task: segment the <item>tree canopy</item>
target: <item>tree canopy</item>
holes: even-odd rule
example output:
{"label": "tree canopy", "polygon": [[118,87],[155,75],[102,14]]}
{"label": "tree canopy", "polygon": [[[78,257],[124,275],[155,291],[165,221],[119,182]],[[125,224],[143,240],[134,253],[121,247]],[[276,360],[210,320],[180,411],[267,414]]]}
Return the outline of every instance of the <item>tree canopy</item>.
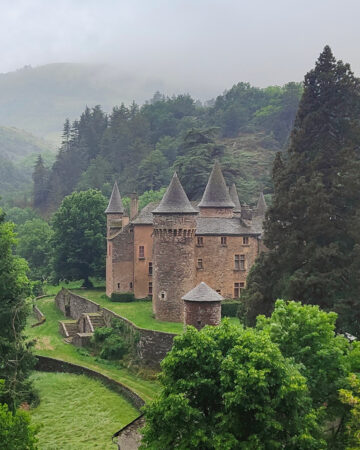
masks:
{"label": "tree canopy", "polygon": [[56,279],[67,279],[71,280],[84,279],[85,283],[89,284],[89,277],[94,275],[103,276],[105,264],[106,244],[106,220],[104,212],[107,206],[107,202],[103,195],[98,191],[91,189],[86,191],[76,192],[64,198],[59,208],[54,215],[52,223],[54,233],[52,239],[53,251],[53,267]]}
{"label": "tree canopy", "polygon": [[270,314],[277,298],[295,299],[307,303],[317,304],[326,309],[339,311],[339,328],[354,334],[360,334],[359,296],[360,292],[359,277],[354,276],[360,269],[360,237],[357,224],[360,212],[360,175],[360,83],[351,71],[349,65],[335,59],[328,45],[321,54],[314,68],[305,76],[304,89],[287,153],[284,157],[277,155],[273,169],[274,193],[272,205],[269,209],[265,223],[264,242],[269,251],[258,260],[250,274],[246,294],[249,320],[253,322],[258,313]]}

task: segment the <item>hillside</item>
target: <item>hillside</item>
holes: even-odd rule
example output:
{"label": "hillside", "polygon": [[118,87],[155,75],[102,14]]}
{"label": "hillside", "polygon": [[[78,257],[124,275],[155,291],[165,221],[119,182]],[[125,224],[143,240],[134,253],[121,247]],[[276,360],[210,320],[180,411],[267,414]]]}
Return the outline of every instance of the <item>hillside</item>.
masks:
{"label": "hillside", "polygon": [[8,128],[0,126],[0,158],[9,160],[13,162],[17,162],[24,158],[32,154],[37,154],[52,151],[54,151],[54,145],[42,139],[38,138],[26,131],[14,127]]}
{"label": "hillside", "polygon": [[135,76],[129,76],[126,72],[106,65],[95,64],[57,63],[32,68],[28,65],[22,69],[12,72],[0,74],[0,126],[23,128],[34,134],[59,143],[62,128],[65,118],[76,119],[88,104],[89,108],[101,103],[105,111],[110,111],[113,106],[122,102],[131,103],[134,99],[142,103],[154,93],[159,83],[155,85],[150,81],[142,81]]}

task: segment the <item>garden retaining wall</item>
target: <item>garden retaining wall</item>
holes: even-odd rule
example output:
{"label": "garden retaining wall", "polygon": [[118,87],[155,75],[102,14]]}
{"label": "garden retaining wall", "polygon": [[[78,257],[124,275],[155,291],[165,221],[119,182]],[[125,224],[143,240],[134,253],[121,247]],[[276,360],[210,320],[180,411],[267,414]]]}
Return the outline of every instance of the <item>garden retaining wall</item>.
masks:
{"label": "garden retaining wall", "polygon": [[177,334],[145,329],[138,327],[132,322],[108,309],[102,307],[96,303],[90,300],[80,296],[64,288],[62,288],[55,298],[55,302],[59,309],[67,316],[77,320],[83,313],[101,312],[103,316],[106,326],[110,326],[113,319],[121,320],[134,329],[139,335],[139,339],[136,345],[137,356],[142,364],[153,367],[158,368],[162,360],[170,350],[172,346],[174,338]]}

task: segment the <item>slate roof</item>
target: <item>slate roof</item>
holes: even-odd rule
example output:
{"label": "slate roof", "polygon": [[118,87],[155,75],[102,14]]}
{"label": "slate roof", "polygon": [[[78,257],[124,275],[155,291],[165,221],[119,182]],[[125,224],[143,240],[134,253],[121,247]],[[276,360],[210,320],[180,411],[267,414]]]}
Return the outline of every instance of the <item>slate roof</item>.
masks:
{"label": "slate roof", "polygon": [[262,191],[259,196],[259,197],[256,208],[256,214],[259,215],[264,216],[267,208],[266,202]]}
{"label": "slate roof", "polygon": [[219,163],[216,161],[213,168],[211,173],[205,190],[201,202],[199,203],[199,207],[216,208],[234,208],[235,206],[231,198],[222,173]]}
{"label": "slate roof", "polygon": [[197,210],[192,206],[175,172],[171,181],[158,207],[153,210],[153,214],[172,214],[176,213],[185,214],[197,214]]}
{"label": "slate roof", "polygon": [[117,183],[115,181],[109,203],[105,211],[105,214],[109,214],[124,213],[124,209],[120,193],[118,187]]}
{"label": "slate roof", "polygon": [[224,297],[223,297],[211,288],[210,288],[206,283],[202,282],[182,297],[182,299],[187,301],[210,302],[216,301],[218,302],[224,300]]}
{"label": "slate roof", "polygon": [[246,226],[239,217],[229,218],[205,217],[197,217],[196,220],[197,224],[196,229],[196,235],[257,235],[262,233],[258,228],[254,229],[253,226]]}
{"label": "slate roof", "polygon": [[233,183],[229,191],[231,200],[232,200],[235,206],[234,211],[235,212],[241,212],[241,207],[238,194],[235,183]]}
{"label": "slate roof", "polygon": [[159,202],[151,202],[142,209],[139,213],[131,222],[133,224],[148,224],[152,225],[153,223],[153,216],[152,212],[159,204]]}

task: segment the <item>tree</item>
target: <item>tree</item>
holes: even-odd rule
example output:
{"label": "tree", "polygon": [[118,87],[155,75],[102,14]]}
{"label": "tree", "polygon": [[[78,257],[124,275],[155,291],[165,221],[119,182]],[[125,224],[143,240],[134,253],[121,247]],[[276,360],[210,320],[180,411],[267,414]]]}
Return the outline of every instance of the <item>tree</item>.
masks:
{"label": "tree", "polygon": [[46,202],[48,190],[48,180],[49,172],[44,165],[41,155],[39,155],[36,161],[32,177],[33,179],[33,204],[35,208],[43,208]]}
{"label": "tree", "polygon": [[84,279],[84,285],[90,285],[89,277],[95,275],[104,275],[104,270],[106,247],[106,241],[105,236],[106,226],[105,211],[107,204],[105,197],[98,191],[90,189],[90,190],[79,192],[75,192],[64,198],[59,208],[53,216],[53,226],[54,234],[52,239],[53,251],[53,267],[56,279],[69,279],[71,280]]}
{"label": "tree", "polygon": [[146,421],[142,448],[157,449],[173,448],[186,449],[232,449],[236,448],[259,449],[277,448],[298,449],[324,448],[324,442],[316,436],[319,431],[315,412],[311,409],[311,402],[304,378],[291,360],[283,357],[277,345],[271,341],[267,333],[251,329],[244,330],[226,322],[217,327],[205,327],[200,333],[190,326],[183,335],[175,338],[173,347],[162,363],[162,371],[160,378],[163,388],[159,398],[145,408]]}
{"label": "tree", "polygon": [[336,314],[320,310],[318,306],[308,305],[302,305],[298,302],[277,300],[271,317],[258,316],[256,328],[268,333],[272,341],[278,345],[283,357],[292,358],[298,364],[301,374],[306,378],[314,408],[318,409],[324,407],[323,418],[324,428],[326,423],[334,423],[334,432],[332,438],[336,441],[341,435],[343,420],[337,421],[335,420],[346,415],[346,410],[339,401],[338,390],[345,385],[345,380],[348,374],[350,360],[353,359],[348,341],[342,336],[336,335],[335,330]]}
{"label": "tree", "polygon": [[0,403],[6,403],[13,412],[21,402],[26,401],[30,403],[34,397],[28,377],[35,363],[35,359],[30,351],[30,344],[26,344],[22,333],[25,327],[28,310],[25,299],[29,292],[29,284],[26,274],[28,268],[25,260],[14,255],[12,249],[16,244],[15,236],[13,232],[13,224],[4,221],[4,215],[0,209],[0,378],[4,380],[4,387],[0,391]]}
{"label": "tree", "polygon": [[342,403],[351,407],[350,416],[347,422],[345,427],[346,431],[346,450],[354,450],[360,448],[360,378],[355,374],[351,374],[348,378],[349,385],[347,389],[342,389],[339,391],[340,399]]}
{"label": "tree", "polygon": [[31,279],[36,280],[42,280],[50,276],[51,272],[51,265],[50,260],[52,247],[51,247],[50,242],[52,235],[52,230],[49,224],[40,218],[26,221],[25,223],[17,227],[17,234],[19,241],[17,248],[17,254],[26,259],[29,265]]}
{"label": "tree", "polygon": [[140,162],[137,180],[138,188],[143,192],[149,190],[157,190],[169,183],[169,170],[168,163],[166,159],[162,153],[158,150],[154,150],[145,158]]}
{"label": "tree", "polygon": [[273,202],[266,217],[264,242],[269,250],[268,254],[260,258],[249,275],[245,298],[248,309],[247,319],[253,323],[257,313],[270,313],[277,298],[293,299],[308,304],[317,304],[326,309],[339,311],[339,327],[354,334],[360,333],[360,314],[354,316],[353,310],[360,311],[359,304],[360,292],[357,277],[352,275],[359,272],[360,264],[359,251],[360,237],[356,223],[360,209],[360,198],[357,193],[360,189],[360,146],[360,84],[351,71],[349,65],[335,60],[329,47],[325,47],[315,66],[305,77],[304,90],[295,122],[288,151],[284,158],[277,157],[273,172],[274,184]]}

